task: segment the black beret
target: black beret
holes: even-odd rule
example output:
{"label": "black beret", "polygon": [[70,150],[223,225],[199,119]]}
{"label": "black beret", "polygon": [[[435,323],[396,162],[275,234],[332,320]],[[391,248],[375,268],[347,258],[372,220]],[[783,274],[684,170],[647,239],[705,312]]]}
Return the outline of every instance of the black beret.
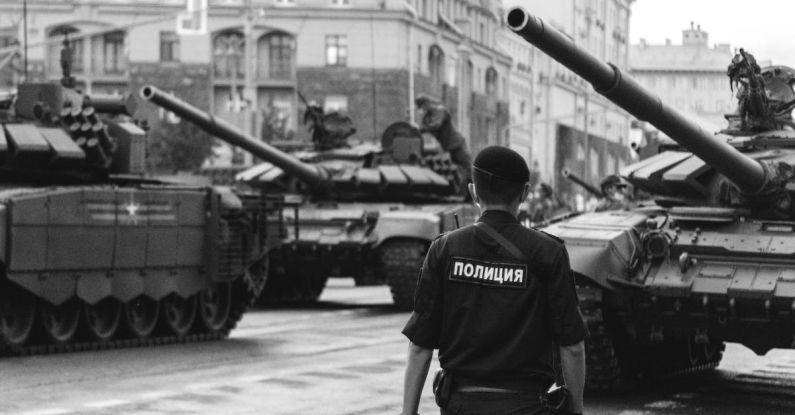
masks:
{"label": "black beret", "polygon": [[505,147],[499,146],[488,146],[478,153],[473,163],[473,168],[476,173],[486,174],[499,179],[511,182],[522,183],[527,183],[530,179],[530,174],[529,169],[524,159],[515,151]]}

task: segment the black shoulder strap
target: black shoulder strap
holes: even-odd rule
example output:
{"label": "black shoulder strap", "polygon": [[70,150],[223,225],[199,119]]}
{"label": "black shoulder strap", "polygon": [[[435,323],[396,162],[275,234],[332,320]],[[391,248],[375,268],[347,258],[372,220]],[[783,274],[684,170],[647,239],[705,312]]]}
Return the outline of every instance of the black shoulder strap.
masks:
{"label": "black shoulder strap", "polygon": [[526,261],[529,259],[527,257],[518,247],[503,236],[492,227],[486,223],[482,222],[476,222],[474,226],[486,233],[516,258],[522,261]]}

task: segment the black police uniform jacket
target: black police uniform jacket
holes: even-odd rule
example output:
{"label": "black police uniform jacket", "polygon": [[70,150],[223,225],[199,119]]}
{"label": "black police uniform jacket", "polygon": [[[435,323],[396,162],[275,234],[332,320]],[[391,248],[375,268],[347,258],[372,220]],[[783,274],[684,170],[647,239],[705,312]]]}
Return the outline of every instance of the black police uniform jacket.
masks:
{"label": "black police uniform jacket", "polygon": [[414,310],[402,333],[414,344],[431,349],[439,349],[440,365],[458,379],[470,379],[472,383],[500,387],[525,389],[528,385],[550,384],[554,377],[552,362],[553,342],[563,345],[573,345],[585,339],[587,332],[580,312],[567,252],[561,241],[548,235],[522,226],[514,216],[505,211],[486,211],[479,220],[485,222],[518,247],[528,257],[526,262],[516,258],[487,234],[474,226],[468,226],[441,236],[432,243],[423,265],[416,290]]}

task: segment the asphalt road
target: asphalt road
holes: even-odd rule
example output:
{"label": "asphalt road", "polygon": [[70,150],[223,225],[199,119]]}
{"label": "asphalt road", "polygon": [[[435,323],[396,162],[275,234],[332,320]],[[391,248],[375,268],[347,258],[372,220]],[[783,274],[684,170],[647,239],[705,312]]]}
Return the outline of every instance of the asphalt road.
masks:
{"label": "asphalt road", "polygon": [[[0,414],[45,415],[78,414],[346,414],[394,414],[399,413],[406,342],[399,332],[408,315],[391,309],[387,287],[354,288],[351,280],[337,279],[331,282],[319,304],[310,307],[261,309],[248,313],[227,341],[7,359],[0,360]],[[702,376],[670,379],[653,384],[640,385],[633,391],[593,394],[586,397],[587,413],[632,415],[661,414],[795,414],[795,351],[774,351],[765,357],[757,357],[741,346],[730,344],[720,369]],[[438,413],[427,383],[420,413]]]}

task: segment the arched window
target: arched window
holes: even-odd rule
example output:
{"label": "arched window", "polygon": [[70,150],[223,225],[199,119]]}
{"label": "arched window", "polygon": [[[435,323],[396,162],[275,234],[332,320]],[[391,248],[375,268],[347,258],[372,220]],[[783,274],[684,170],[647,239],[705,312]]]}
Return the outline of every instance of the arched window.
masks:
{"label": "arched window", "polygon": [[444,53],[438,45],[433,45],[429,48],[428,63],[431,86],[435,93],[440,94],[441,92],[445,77],[445,72]]}
{"label": "arched window", "polygon": [[497,97],[498,93],[498,76],[497,71],[493,67],[489,67],[486,71],[485,78],[485,91],[487,96],[492,97]]}
{"label": "arched window", "polygon": [[294,39],[291,35],[279,32],[267,34],[261,37],[258,42],[258,62],[257,73],[260,78],[281,79],[288,80],[293,78],[293,52],[295,43]]}
{"label": "arched window", "polygon": [[471,109],[472,102],[472,94],[474,87],[474,65],[471,60],[467,60],[465,68],[464,81],[462,87],[464,91],[464,95],[465,103],[467,109]]}
{"label": "arched window", "polygon": [[94,73],[113,74],[121,74],[125,72],[126,68],[126,58],[124,54],[125,31],[115,31],[95,38],[93,43],[97,45],[91,48],[96,49],[100,44],[102,49],[101,52],[97,50],[92,50],[92,69]]}
{"label": "arched window", "polygon": [[227,31],[219,34],[214,38],[213,47],[214,76],[221,78],[243,78],[245,69],[244,65],[246,61],[245,56],[245,39],[240,31]]}
{"label": "arched window", "polygon": [[79,29],[73,26],[67,25],[62,25],[51,29],[47,34],[48,75],[53,76],[62,76],[61,57],[61,51],[63,47],[63,39],[68,38],[72,53],[72,64],[71,68],[72,74],[82,74],[84,71],[85,40],[81,38],[76,38],[79,34]]}

